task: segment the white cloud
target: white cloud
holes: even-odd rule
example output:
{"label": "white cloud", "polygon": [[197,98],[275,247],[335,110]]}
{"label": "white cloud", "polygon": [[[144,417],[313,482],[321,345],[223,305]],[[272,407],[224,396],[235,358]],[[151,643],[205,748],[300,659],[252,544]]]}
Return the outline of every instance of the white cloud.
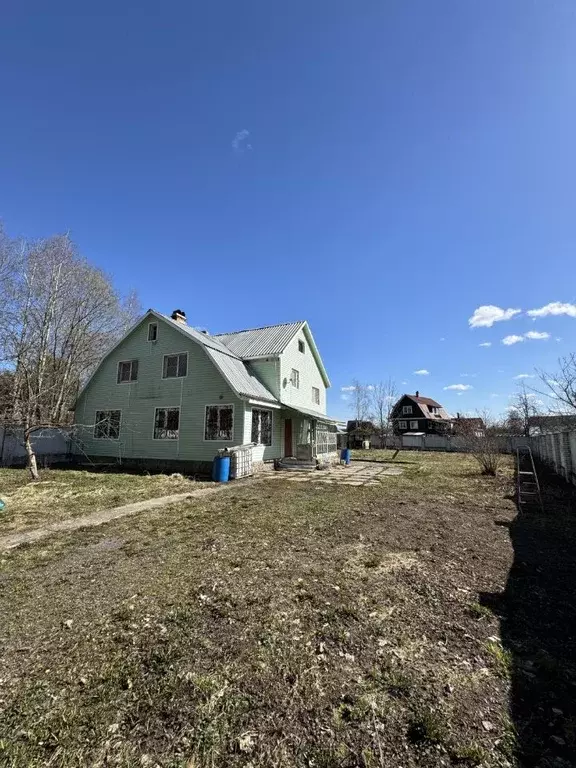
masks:
{"label": "white cloud", "polygon": [[528,331],[525,335],[526,339],[541,340],[550,338],[550,334],[547,332]]}
{"label": "white cloud", "polygon": [[507,346],[516,344],[524,341],[524,337],[523,336],[515,335],[511,335],[507,336],[502,339],[502,343]]}
{"label": "white cloud", "polygon": [[491,393],[490,396],[491,398],[495,398],[499,397],[499,394],[495,393]]}
{"label": "white cloud", "polygon": [[513,378],[517,380],[522,379],[527,379],[534,378],[536,377],[532,374],[521,373],[513,377]]}
{"label": "white cloud", "polygon": [[252,150],[252,145],[246,141],[250,135],[250,131],[246,129],[242,129],[236,133],[234,138],[232,141],[232,147],[235,152],[239,153]]}
{"label": "white cloud", "polygon": [[369,391],[373,391],[375,387],[372,385],[367,385],[366,389]]}
{"label": "white cloud", "polygon": [[466,373],[461,373],[460,376],[463,377],[469,377],[474,378],[478,375],[476,373],[472,374]]}
{"label": "white cloud", "polygon": [[340,398],[344,401],[348,401],[350,397],[348,394],[341,394]]}
{"label": "white cloud", "polygon": [[445,340],[444,336],[443,338],[442,336],[439,340],[442,342],[446,341]]}
{"label": "white cloud", "polygon": [[480,347],[490,347],[492,346],[492,342],[484,342],[479,344]]}
{"label": "white cloud", "polygon": [[355,385],[351,385],[349,386],[345,386],[341,387],[341,391],[344,392],[350,392],[355,391],[356,387]]}
{"label": "white cloud", "polygon": [[556,337],[555,340],[556,342],[560,342],[562,341],[562,337]]}
{"label": "white cloud", "polygon": [[456,392],[457,396],[462,396],[463,394],[463,392],[457,392],[457,394]]}
{"label": "white cloud", "polygon": [[576,318],[576,304],[553,302],[537,309],[530,310],[526,313],[532,317],[537,317],[565,315]]}
{"label": "white cloud", "polygon": [[454,384],[446,386],[442,389],[446,390],[450,390],[463,392],[469,390],[473,388],[472,385],[466,384]]}
{"label": "white cloud", "polygon": [[429,375],[429,371],[425,369],[421,369],[414,371],[414,374],[417,375],[425,376]]}
{"label": "white cloud", "polygon": [[484,305],[477,308],[469,319],[469,323],[470,327],[490,327],[496,322],[508,320],[521,312],[521,309],[505,309],[492,305]]}
{"label": "white cloud", "polygon": [[406,385],[409,383],[406,381],[402,381],[401,383],[402,385]]}

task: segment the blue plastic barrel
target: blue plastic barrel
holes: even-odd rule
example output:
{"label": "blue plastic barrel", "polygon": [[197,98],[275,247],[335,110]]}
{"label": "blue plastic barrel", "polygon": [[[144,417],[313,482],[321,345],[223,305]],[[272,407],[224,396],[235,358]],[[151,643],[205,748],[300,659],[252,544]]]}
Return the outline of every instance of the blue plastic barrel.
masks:
{"label": "blue plastic barrel", "polygon": [[341,450],[341,460],[345,462],[346,465],[350,465],[351,459],[351,451],[349,448],[345,448]]}
{"label": "blue plastic barrel", "polygon": [[213,459],[212,478],[215,482],[228,482],[230,474],[230,456],[218,456]]}

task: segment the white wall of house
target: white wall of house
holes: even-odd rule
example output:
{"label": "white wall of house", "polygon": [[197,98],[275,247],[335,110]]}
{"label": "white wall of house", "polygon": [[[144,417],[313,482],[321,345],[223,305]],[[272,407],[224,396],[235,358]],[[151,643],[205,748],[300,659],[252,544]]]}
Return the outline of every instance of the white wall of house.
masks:
{"label": "white wall of house", "polygon": [[260,406],[245,404],[244,413],[244,444],[252,442],[252,417],[253,409],[267,410],[271,413],[272,419],[272,445],[267,445],[257,444],[253,451],[253,462],[273,460],[271,459],[283,457],[283,447],[284,443],[283,424],[279,409],[267,409],[264,405]]}

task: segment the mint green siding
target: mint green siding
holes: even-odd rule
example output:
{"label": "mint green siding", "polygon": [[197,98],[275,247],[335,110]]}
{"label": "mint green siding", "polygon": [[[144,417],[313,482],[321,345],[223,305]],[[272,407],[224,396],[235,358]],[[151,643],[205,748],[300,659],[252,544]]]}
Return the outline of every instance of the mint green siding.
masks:
{"label": "mint green siding", "polygon": [[[291,341],[280,356],[281,400],[287,404],[316,411],[320,414],[326,414],[326,387],[319,368],[311,351],[308,337],[304,330],[300,330]],[[295,388],[291,382],[292,369],[299,370],[300,388]],[[318,388],[320,393],[320,404],[315,404],[312,395],[312,387]],[[305,349],[303,353],[299,351],[298,340],[304,341]]]}
{"label": "mint green siding", "polygon": [[258,378],[276,398],[280,399],[280,362],[278,358],[271,358],[263,360],[254,360],[250,361],[249,365],[252,369]]}
{"label": "mint green siding", "polygon": [[281,416],[281,411],[277,409],[268,409],[263,406],[253,406],[246,404],[244,413],[245,425],[245,433],[244,443],[250,443],[252,436],[252,408],[258,408],[264,410],[269,410],[272,414],[272,443],[270,446],[258,445],[253,449],[253,461],[257,462],[262,461],[266,461],[283,456],[284,435],[283,430],[284,426],[284,422]]}
{"label": "mint green siding", "polygon": [[[118,456],[124,458],[141,458],[210,461],[219,448],[248,442],[245,435],[244,402],[235,395],[200,345],[165,322],[145,318],[120,345],[103,361],[77,403],[75,419],[80,426],[82,449],[87,455]],[[204,440],[205,408],[207,404],[219,405],[230,404],[234,406],[234,436],[230,442]],[[153,440],[155,409],[159,407],[180,407],[179,440]],[[96,410],[121,409],[122,415],[119,440],[95,439],[92,434]],[[163,380],[163,355],[188,352],[187,377]],[[138,359],[138,381],[117,385],[118,361]],[[147,342],[149,322],[158,322],[158,337],[156,342]]]}

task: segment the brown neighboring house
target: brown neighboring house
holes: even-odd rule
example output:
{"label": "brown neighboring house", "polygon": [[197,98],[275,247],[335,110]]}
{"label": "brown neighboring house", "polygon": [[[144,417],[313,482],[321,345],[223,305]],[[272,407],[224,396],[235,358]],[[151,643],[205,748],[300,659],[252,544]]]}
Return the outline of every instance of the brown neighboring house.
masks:
{"label": "brown neighboring house", "polygon": [[394,435],[400,435],[413,433],[428,434],[444,434],[450,430],[451,420],[449,415],[442,405],[430,398],[420,396],[420,392],[416,391],[415,395],[404,394],[396,403],[391,413]]}

